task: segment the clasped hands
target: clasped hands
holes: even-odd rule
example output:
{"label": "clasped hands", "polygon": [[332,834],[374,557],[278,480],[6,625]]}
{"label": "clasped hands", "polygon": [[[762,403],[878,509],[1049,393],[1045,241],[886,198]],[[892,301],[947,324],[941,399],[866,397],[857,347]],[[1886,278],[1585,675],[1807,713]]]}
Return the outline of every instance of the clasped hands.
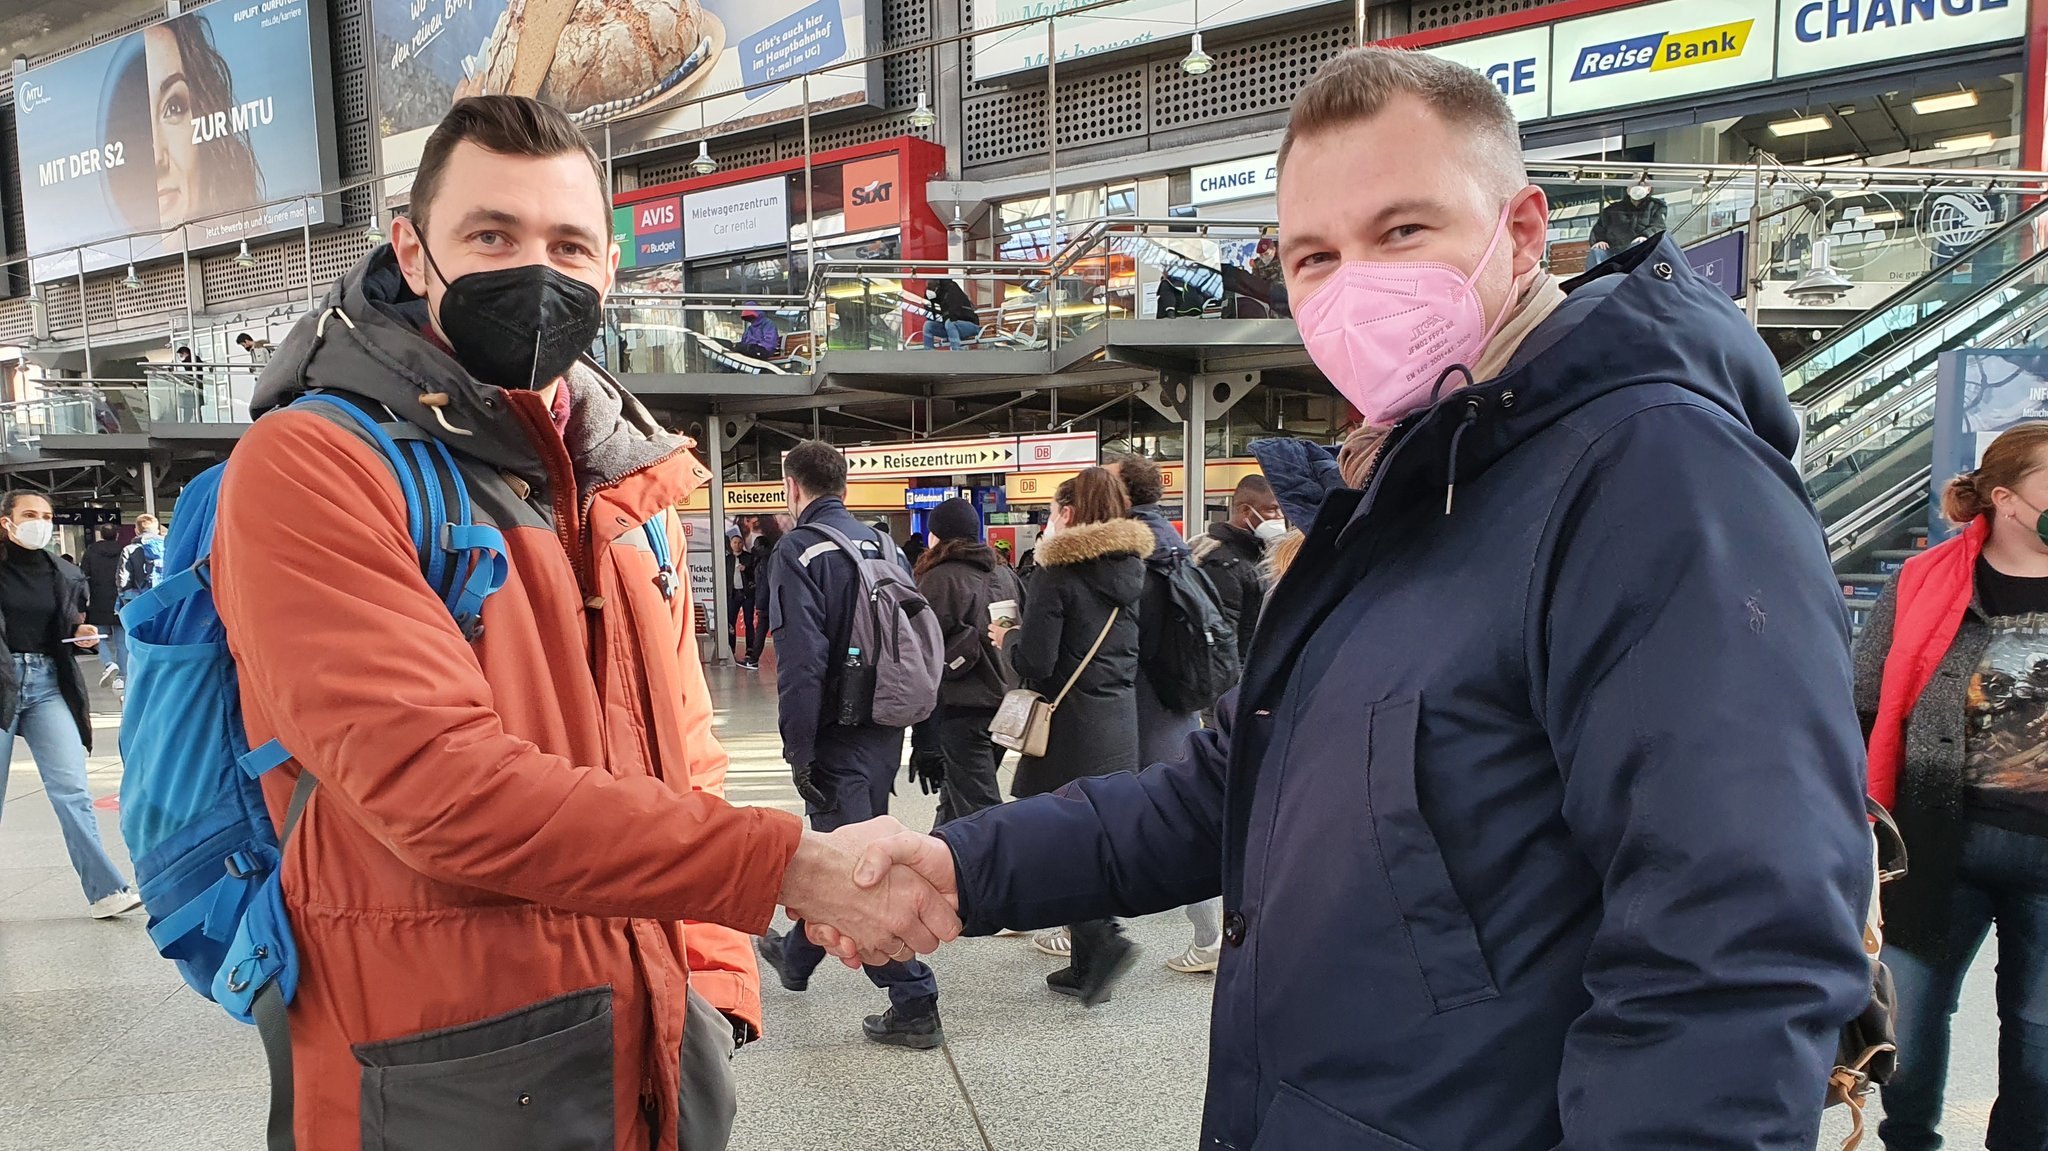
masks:
{"label": "clasped hands", "polygon": [[959,937],[958,896],[951,850],[936,837],[909,831],[894,818],[885,816],[825,833],[806,830],[785,873],[781,901],[793,919],[802,919],[810,939],[851,967],[906,961]]}

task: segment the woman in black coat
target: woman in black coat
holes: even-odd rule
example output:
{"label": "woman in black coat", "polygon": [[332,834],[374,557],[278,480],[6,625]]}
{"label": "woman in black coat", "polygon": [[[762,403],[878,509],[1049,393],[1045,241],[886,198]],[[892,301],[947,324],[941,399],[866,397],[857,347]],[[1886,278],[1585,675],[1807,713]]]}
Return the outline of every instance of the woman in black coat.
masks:
{"label": "woman in black coat", "polygon": [[[1150,528],[1127,517],[1128,501],[1120,480],[1102,468],[1090,468],[1060,486],[1048,530],[1037,547],[1038,569],[1028,584],[1021,625],[1013,630],[991,626],[989,634],[1025,682],[1051,703],[1080,668],[1079,676],[1053,715],[1045,755],[1021,760],[1012,791],[1019,798],[1052,791],[1076,779],[1139,768],[1135,680],[1139,645],[1137,609],[1144,582],[1144,559],[1156,546]],[[1092,1004],[1106,999],[1110,984],[1130,963],[1135,949],[1109,919],[1071,925],[1071,965],[1046,977],[1049,987]],[[1087,654],[1102,641],[1092,660]]]}
{"label": "woman in black coat", "polygon": [[985,634],[993,620],[991,605],[1005,600],[1020,605],[1024,598],[1017,576],[981,538],[981,521],[971,502],[956,497],[939,504],[928,521],[936,543],[914,563],[916,583],[938,619],[945,645],[945,668],[934,718],[943,776],[935,827],[1002,802],[997,777],[1003,750],[991,740],[989,730],[1006,693],[1017,685],[1017,677]]}

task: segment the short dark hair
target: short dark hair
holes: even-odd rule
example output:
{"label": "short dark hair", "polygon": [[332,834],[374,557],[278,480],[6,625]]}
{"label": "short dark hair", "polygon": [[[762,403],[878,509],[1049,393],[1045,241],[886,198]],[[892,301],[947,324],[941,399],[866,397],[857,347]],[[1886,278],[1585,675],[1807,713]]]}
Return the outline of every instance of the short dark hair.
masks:
{"label": "short dark hair", "polygon": [[0,496],[0,516],[11,517],[23,500],[30,498],[42,499],[49,504],[48,497],[39,492],[23,489],[12,489],[5,492],[4,496]]}
{"label": "short dark hair", "polygon": [[419,229],[425,230],[429,209],[450,158],[458,144],[468,141],[492,153],[540,158],[576,153],[588,158],[607,209],[604,214],[607,234],[611,231],[610,193],[602,162],[586,138],[563,111],[526,96],[484,95],[457,101],[427,139],[412,185],[407,215]]}
{"label": "short dark hair", "polygon": [[1060,485],[1054,498],[1058,504],[1070,508],[1071,514],[1070,525],[1109,522],[1126,518],[1131,506],[1124,487],[1113,473],[1102,467],[1092,467],[1082,471]]}
{"label": "short dark hair", "polygon": [[250,333],[244,332],[237,335],[236,340],[237,344],[252,344],[256,341]]}
{"label": "short dark hair", "polygon": [[1155,462],[1141,456],[1126,454],[1113,454],[1107,463],[1115,468],[1115,474],[1120,478],[1133,506],[1157,504],[1163,496],[1163,479],[1160,468]]}
{"label": "short dark hair", "polygon": [[799,444],[788,453],[783,462],[784,474],[795,480],[804,495],[814,498],[843,496],[847,489],[847,461],[845,456],[830,444],[817,440],[808,440]]}
{"label": "short dark hair", "polygon": [[1251,474],[1240,479],[1233,492],[1232,506],[1249,506],[1276,501],[1276,496],[1270,482],[1261,474]]}

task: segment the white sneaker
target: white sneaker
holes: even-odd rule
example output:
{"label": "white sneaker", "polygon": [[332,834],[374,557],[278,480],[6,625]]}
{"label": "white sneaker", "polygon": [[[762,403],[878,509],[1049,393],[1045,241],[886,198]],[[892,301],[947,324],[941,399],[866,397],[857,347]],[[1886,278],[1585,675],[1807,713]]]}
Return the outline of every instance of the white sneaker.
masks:
{"label": "white sneaker", "polygon": [[113,689],[118,693],[125,693],[125,677],[117,676],[113,683]]}
{"label": "white sneaker", "polygon": [[92,918],[105,920],[114,918],[141,907],[143,901],[133,889],[123,889],[90,904],[89,913]]}
{"label": "white sneaker", "polygon": [[1032,940],[1032,946],[1042,953],[1059,958],[1070,958],[1072,953],[1072,940],[1067,928],[1058,928],[1035,936]]}
{"label": "white sneaker", "polygon": [[106,687],[113,683],[121,673],[118,665],[109,664],[104,667],[98,682],[101,687]]}
{"label": "white sneaker", "polygon": [[1221,944],[1220,939],[1217,944],[1207,947],[1192,944],[1180,955],[1167,961],[1166,966],[1173,971],[1189,974],[1213,973],[1218,970]]}

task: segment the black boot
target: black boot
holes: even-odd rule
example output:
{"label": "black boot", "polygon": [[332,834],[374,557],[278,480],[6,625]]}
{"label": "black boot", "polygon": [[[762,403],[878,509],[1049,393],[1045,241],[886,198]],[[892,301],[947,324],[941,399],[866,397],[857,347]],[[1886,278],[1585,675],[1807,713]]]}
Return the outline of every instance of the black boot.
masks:
{"label": "black boot", "polygon": [[755,939],[755,950],[760,960],[774,970],[782,986],[788,991],[801,992],[808,989],[808,976],[792,976],[786,968],[784,950],[784,935],[771,929],[766,934]]}
{"label": "black boot", "polygon": [[1132,967],[1138,947],[1123,935],[1113,919],[1073,925],[1072,993],[1086,1006],[1092,1007],[1108,1001],[1113,985]]}
{"label": "black boot", "polygon": [[882,1015],[865,1017],[862,1030],[868,1039],[879,1044],[922,1050],[936,1049],[945,1041],[935,999],[920,1001],[929,1005],[927,1009],[913,1014],[906,1014],[893,1006]]}
{"label": "black boot", "polygon": [[1071,997],[1080,997],[1083,978],[1078,969],[1071,964],[1046,975],[1045,980],[1048,987],[1056,993]]}

